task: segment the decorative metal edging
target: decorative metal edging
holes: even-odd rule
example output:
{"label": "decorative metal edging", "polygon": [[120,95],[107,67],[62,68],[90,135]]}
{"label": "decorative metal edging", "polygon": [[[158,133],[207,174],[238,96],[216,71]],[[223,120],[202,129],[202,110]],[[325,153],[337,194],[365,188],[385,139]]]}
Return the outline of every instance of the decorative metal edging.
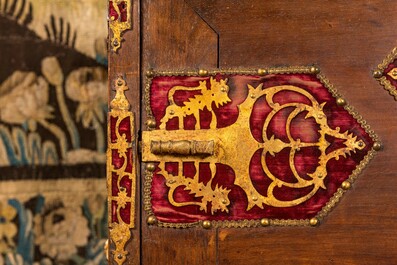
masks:
{"label": "decorative metal edging", "polygon": [[119,265],[124,263],[129,252],[124,249],[132,235],[130,229],[135,228],[135,207],[136,181],[135,150],[136,141],[135,136],[134,119],[134,115],[130,110],[130,105],[124,93],[128,88],[125,81],[122,77],[118,77],[115,83],[116,94],[110,105],[110,111],[108,115],[108,139],[107,162],[107,179],[109,219],[108,217],[110,245],[112,242],[116,247],[112,252],[114,261]]}

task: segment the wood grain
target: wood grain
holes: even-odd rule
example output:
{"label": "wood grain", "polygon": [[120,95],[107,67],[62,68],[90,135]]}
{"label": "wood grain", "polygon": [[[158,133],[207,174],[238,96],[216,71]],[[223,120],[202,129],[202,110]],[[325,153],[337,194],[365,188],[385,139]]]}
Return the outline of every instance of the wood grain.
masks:
{"label": "wood grain", "polygon": [[216,67],[218,58],[218,35],[193,9],[182,0],[174,0],[170,1],[145,1],[142,12],[143,16],[142,30],[143,38],[143,55],[143,69],[152,68],[156,70],[183,69],[189,68],[193,70],[196,69],[210,67]]}
{"label": "wood grain", "polygon": [[[218,61],[218,35],[183,0],[161,1],[153,1],[148,0],[143,1],[142,18],[142,78],[146,77],[145,72],[149,69],[160,70],[183,69],[216,68]],[[209,264],[216,264],[216,231],[199,228],[185,230],[155,227],[146,225],[146,213],[142,212],[142,264]],[[146,116],[142,115],[142,127],[145,128]]]}
{"label": "wood grain", "polygon": [[382,140],[385,148],[373,160],[341,202],[329,215],[323,224],[316,228],[284,228],[228,230],[224,229],[219,232],[219,264],[393,264],[397,259],[397,224],[396,194],[397,180],[395,176],[397,165],[394,161],[397,154],[395,135],[397,121],[395,113],[397,103],[378,83],[372,76],[371,72],[397,44],[396,18],[397,4],[387,1],[239,1],[193,1],[188,1],[196,10],[220,34],[220,67],[260,67],[282,65],[301,65],[316,64],[346,99],[368,122]]}
{"label": "wood grain", "polygon": [[[370,163],[338,205],[318,227],[273,227],[269,228],[204,230],[199,228],[184,230],[150,227],[145,223],[146,214],[142,211],[141,242],[141,260],[136,258],[140,238],[134,231],[134,241],[129,246],[132,254],[127,264],[335,264],[395,264],[397,260],[397,183],[396,172],[397,142],[394,135],[397,130],[397,103],[372,76],[372,71],[397,44],[397,3],[384,0],[352,1],[289,0],[270,1],[248,0],[244,1],[226,0],[143,0],[141,10],[141,32],[139,32],[139,1],[134,1],[134,29],[125,34],[126,41],[118,55],[110,55],[110,78],[121,72],[127,73],[128,81],[134,88],[128,95],[138,114],[141,96],[138,87],[144,87],[144,74],[150,67],[159,70],[213,68],[248,68],[316,64],[342,95],[364,118],[379,136],[385,146]],[[143,130],[146,115],[143,110],[141,124]],[[139,35],[142,41],[139,52]],[[141,55],[141,69],[139,63],[139,55]]]}

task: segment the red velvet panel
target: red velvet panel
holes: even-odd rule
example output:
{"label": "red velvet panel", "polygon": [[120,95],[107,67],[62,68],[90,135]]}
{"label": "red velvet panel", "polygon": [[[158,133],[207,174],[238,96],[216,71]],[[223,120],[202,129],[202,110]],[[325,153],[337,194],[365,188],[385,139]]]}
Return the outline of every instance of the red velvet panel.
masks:
{"label": "red velvet panel", "polygon": [[[247,196],[242,188],[234,184],[235,178],[234,169],[225,164],[216,163],[216,173],[211,183],[213,190],[217,186],[227,188],[231,190],[228,196],[230,201],[229,212],[218,211],[212,214],[210,202],[206,212],[193,205],[177,207],[169,202],[168,193],[169,189],[165,183],[165,178],[159,172],[159,168],[154,171],[151,191],[153,212],[160,221],[174,223],[194,222],[200,220],[234,220],[268,218],[285,219],[304,219],[314,217],[325,205],[345,180],[349,178],[352,172],[363,159],[373,145],[373,140],[355,119],[342,107],[337,105],[335,99],[328,90],[315,75],[305,74],[284,74],[260,76],[254,75],[226,75],[216,74],[216,80],[228,78],[229,96],[232,101],[218,108],[213,106],[217,119],[217,128],[223,128],[231,125],[236,122],[239,114],[237,106],[243,102],[248,95],[247,84],[256,87],[263,83],[263,89],[283,85],[292,85],[303,89],[312,95],[320,104],[325,103],[323,110],[327,119],[328,126],[335,130],[338,126],[341,132],[349,131],[363,141],[366,145],[364,149],[353,152],[345,158],[333,159],[329,160],[327,166],[327,175],[324,181],[325,189],[320,188],[313,197],[294,207],[276,207],[263,205],[263,209],[256,206],[247,211],[248,200]],[[157,129],[168,105],[168,91],[175,86],[195,87],[199,85],[199,81],[207,80],[208,90],[210,77],[186,76],[156,76],[152,81],[150,92],[150,106],[157,124]],[[303,111],[294,118],[290,126],[292,137],[308,143],[316,143],[320,137],[319,127],[314,118],[305,118],[307,111]],[[317,147],[304,147],[297,151],[294,158],[294,164],[297,171],[302,178],[309,180],[308,174],[313,173],[318,165],[321,152]],[[295,182],[289,163],[290,148],[285,148],[273,156],[267,153],[264,158],[271,173],[280,179],[289,182]],[[250,130],[256,141],[263,143],[263,128],[266,118],[272,110],[263,96],[254,104],[250,118]],[[264,171],[261,164],[263,153],[260,148],[253,156],[249,165],[251,181],[259,193],[265,196],[268,187],[271,181]],[[294,107],[284,109],[276,114],[271,121],[266,131],[267,139],[274,137],[285,142],[289,141],[286,131],[286,123],[288,115],[293,111]],[[282,187],[274,189],[274,196],[280,200],[293,200],[311,192],[312,187],[297,189]],[[282,92],[274,96],[274,102],[279,104],[298,103],[311,104],[307,97],[295,92]],[[178,202],[193,201],[201,200],[190,193],[182,186],[174,192],[174,200]],[[182,105],[187,99],[195,97],[197,92],[184,91],[174,94],[175,104]],[[199,170],[200,181],[206,184],[211,178],[211,171],[208,164],[200,163]],[[344,141],[327,135],[326,140],[331,144],[326,151],[327,154],[344,146]],[[201,123],[201,129],[209,129],[211,113],[205,109],[200,113]],[[185,177],[193,178],[196,170],[192,161],[185,161],[183,171]],[[192,115],[184,118],[185,129],[194,130],[195,119]],[[178,170],[177,162],[166,163],[166,171],[178,175]],[[172,118],[166,125],[167,130],[178,130],[178,118]],[[236,152],[241,152],[240,156],[245,156],[244,147],[236,143]]]}
{"label": "red velvet panel", "polygon": [[[126,1],[121,1],[118,5],[117,3],[118,11],[117,11],[113,5],[114,1],[109,1],[109,11],[108,9],[109,14],[109,18],[115,18],[112,20],[118,20],[121,22],[126,22],[127,20],[127,6]],[[120,21],[119,19],[120,17]]]}
{"label": "red velvet panel", "polygon": [[[133,173],[133,163],[132,165],[133,157],[132,148],[128,147],[124,151],[116,148],[111,148],[111,165],[114,169],[111,173],[111,187],[110,187],[112,196],[117,197],[124,191],[129,199],[132,195],[132,182],[128,175],[129,174]],[[122,117],[110,115],[109,118],[109,126],[110,142],[114,144],[125,141],[131,145],[133,136],[131,133],[132,121],[130,116]],[[111,200],[111,216],[112,222],[118,222],[117,211],[118,207],[121,207],[119,212],[122,219],[126,224],[130,224],[131,208],[131,203],[127,201],[125,205],[118,205],[117,200]],[[118,175],[118,169],[123,174],[124,173],[127,175]]]}

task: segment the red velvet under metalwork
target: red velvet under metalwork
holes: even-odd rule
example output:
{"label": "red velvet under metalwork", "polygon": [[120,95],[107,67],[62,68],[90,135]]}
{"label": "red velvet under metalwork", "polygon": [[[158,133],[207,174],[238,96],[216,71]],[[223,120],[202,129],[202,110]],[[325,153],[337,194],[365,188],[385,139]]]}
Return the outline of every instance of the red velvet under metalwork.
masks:
{"label": "red velvet under metalwork", "polygon": [[[198,169],[200,182],[207,183],[211,180],[211,188],[221,187],[229,189],[228,197],[230,204],[227,211],[211,212],[211,202],[206,211],[196,205],[174,206],[169,202],[169,188],[166,184],[166,180],[158,168],[154,172],[151,185],[151,199],[152,211],[159,221],[170,223],[189,223],[201,220],[235,220],[269,218],[274,219],[306,219],[314,217],[329,201],[341,185],[352,173],[372,148],[374,142],[356,119],[343,107],[338,105],[335,99],[325,85],[314,74],[270,74],[265,76],[232,74],[218,74],[213,78],[218,81],[227,79],[228,93],[231,101],[221,106],[211,105],[217,121],[216,128],[225,128],[235,123],[239,116],[239,107],[249,96],[247,84],[255,88],[261,85],[263,90],[277,86],[293,86],[308,92],[318,103],[323,104],[323,112],[326,116],[328,125],[331,129],[352,134],[362,141],[364,147],[360,150],[356,149],[348,154],[328,161],[326,168],[327,173],[324,179],[324,188],[320,188],[311,198],[297,205],[288,207],[279,207],[264,205],[262,209],[256,205],[248,209],[247,195],[242,188],[235,184],[235,171],[228,164],[216,163],[216,173],[212,180],[209,163],[200,162],[196,169],[193,161],[185,161],[182,168],[184,177],[193,178]],[[291,137],[306,143],[315,143],[319,141],[319,125],[314,118],[306,117],[307,112],[301,110],[287,127],[288,116],[296,110],[293,106],[282,109],[273,116],[266,129],[263,129],[265,121],[272,109],[263,95],[253,104],[249,125],[252,136],[258,143],[263,143],[263,133],[266,133],[266,139],[274,138],[287,143]],[[263,158],[271,173],[283,181],[293,183],[294,179],[290,163],[291,157],[291,148],[285,148],[274,154],[265,153],[259,148],[250,159],[249,170],[249,177],[255,188],[261,195],[265,195],[271,181],[264,170],[261,162]],[[188,76],[160,76],[153,77],[150,89],[150,107],[158,129],[166,112],[169,101],[168,93],[174,86],[193,87],[199,86],[199,82],[205,80],[209,89],[210,77]],[[319,163],[320,150],[315,146],[301,148],[296,151],[292,160],[296,171],[303,179],[310,179],[310,174],[314,172]],[[311,104],[307,97],[293,91],[283,91],[274,95],[274,103],[282,105],[293,103]],[[280,200],[293,200],[309,193],[312,187],[299,188],[275,187],[273,193]],[[182,186],[173,191],[173,200],[177,202],[200,201],[201,197],[196,197]],[[200,91],[176,91],[173,97],[175,104],[181,106],[200,93]],[[327,135],[326,140],[329,144],[326,154],[345,147],[344,140]],[[200,130],[209,130],[212,113],[205,107],[200,113]],[[184,130],[195,130],[196,118],[192,115],[187,115],[183,119]],[[165,163],[166,172],[178,175],[178,163],[170,161]],[[167,120],[166,130],[178,130],[178,117]],[[243,146],[236,142],[236,152],[240,152],[238,156],[246,156]]]}
{"label": "red velvet under metalwork", "polygon": [[133,151],[132,146],[134,137],[132,127],[133,129],[133,120],[131,114],[128,112],[115,114],[112,111],[109,116],[109,136],[111,146],[118,146],[118,148],[110,148],[111,163],[108,167],[111,174],[111,181],[110,186],[111,196],[109,197],[111,210],[111,220],[108,220],[112,223],[118,223],[122,222],[134,226],[134,220],[131,220],[134,215],[134,208],[131,204],[131,201],[135,195],[135,186],[131,177],[131,175],[135,176],[133,165]]}

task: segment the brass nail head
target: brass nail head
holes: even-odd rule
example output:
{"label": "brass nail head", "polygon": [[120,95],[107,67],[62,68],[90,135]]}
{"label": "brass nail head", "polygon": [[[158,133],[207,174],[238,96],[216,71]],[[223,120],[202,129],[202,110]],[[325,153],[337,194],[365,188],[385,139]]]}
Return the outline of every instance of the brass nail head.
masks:
{"label": "brass nail head", "polygon": [[315,217],[313,218],[311,218],[309,222],[311,226],[317,226],[319,222],[319,219]]}
{"label": "brass nail head", "polygon": [[200,69],[198,72],[199,75],[202,76],[207,76],[208,75],[208,71],[203,69]]}
{"label": "brass nail head", "polygon": [[382,146],[380,142],[375,142],[373,146],[373,149],[376,151],[380,151],[382,148]]}
{"label": "brass nail head", "polygon": [[314,74],[318,74],[320,71],[320,69],[319,68],[315,66],[311,66],[309,70],[310,72],[310,73]]}
{"label": "brass nail head", "polygon": [[152,69],[150,69],[146,71],[146,76],[149,78],[153,77],[155,73],[154,72]]}
{"label": "brass nail head", "polygon": [[149,225],[153,225],[157,223],[157,220],[155,216],[151,215],[147,217],[147,222]]}
{"label": "brass nail head", "polygon": [[270,72],[266,69],[258,69],[257,73],[259,74],[257,75],[265,75],[269,73]]}
{"label": "brass nail head", "polygon": [[146,166],[146,168],[147,170],[152,172],[153,171],[154,171],[156,166],[155,165],[154,163],[148,163]]}
{"label": "brass nail head", "polygon": [[270,220],[267,218],[262,218],[260,221],[261,226],[266,227],[266,226],[270,226]]}
{"label": "brass nail head", "polygon": [[156,126],[156,121],[152,119],[149,119],[146,123],[149,128],[155,128]]}
{"label": "brass nail head", "polygon": [[344,99],[340,97],[336,99],[336,102],[338,106],[345,106],[346,104],[346,103],[345,99]]}
{"label": "brass nail head", "polygon": [[348,181],[343,181],[341,185],[342,189],[347,190],[351,188],[351,183]]}
{"label": "brass nail head", "polygon": [[119,42],[116,40],[114,40],[113,45],[114,47],[118,47],[119,46]]}
{"label": "brass nail head", "polygon": [[204,220],[202,223],[203,228],[207,229],[211,228],[211,222],[207,220]]}
{"label": "brass nail head", "polygon": [[379,70],[374,70],[373,72],[373,76],[374,78],[378,78],[382,77],[383,73],[382,71],[378,69]]}

